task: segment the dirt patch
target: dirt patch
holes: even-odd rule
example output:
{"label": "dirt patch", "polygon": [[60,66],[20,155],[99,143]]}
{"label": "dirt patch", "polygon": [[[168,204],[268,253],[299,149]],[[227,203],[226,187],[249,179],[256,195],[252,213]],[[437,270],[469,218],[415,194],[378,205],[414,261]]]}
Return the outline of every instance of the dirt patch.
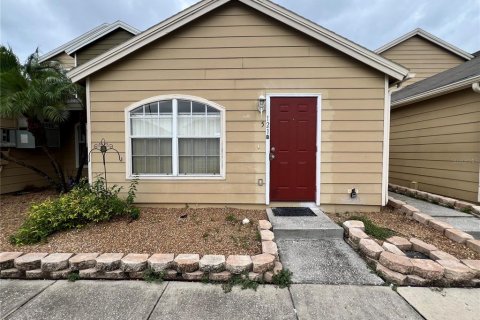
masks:
{"label": "dirt patch", "polygon": [[435,246],[439,249],[451,254],[460,259],[480,259],[480,254],[466,247],[465,245],[457,243],[447,238],[437,231],[407,218],[400,213],[396,212],[389,208],[384,208],[381,212],[361,213],[346,213],[338,214],[326,213],[333,220],[338,223],[348,220],[352,216],[363,216],[368,218],[376,224],[382,227],[387,228],[395,232],[399,236],[407,238],[415,237]]}
{"label": "dirt patch", "polygon": [[[12,195],[1,195],[0,200],[0,251],[46,252],[99,252],[176,253],[220,254],[224,255],[237,254],[253,255],[261,253],[261,243],[257,229],[259,219],[266,219],[266,210],[249,210],[230,208],[175,209],[153,208],[141,208],[141,215],[138,220],[131,222],[126,218],[116,219],[112,221],[89,225],[83,228],[61,232],[49,236],[46,242],[37,245],[19,246],[10,245],[7,238],[16,231],[21,225],[31,204],[40,202],[49,197],[56,197],[55,193],[50,191],[44,191],[16,196]],[[248,218],[251,222],[245,226],[240,223],[243,218]]]}

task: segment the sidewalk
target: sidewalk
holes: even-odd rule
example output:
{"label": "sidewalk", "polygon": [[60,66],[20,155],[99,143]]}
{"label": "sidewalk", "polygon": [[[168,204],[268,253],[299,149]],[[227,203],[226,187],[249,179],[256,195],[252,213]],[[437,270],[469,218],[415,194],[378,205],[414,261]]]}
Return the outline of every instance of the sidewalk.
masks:
{"label": "sidewalk", "polygon": [[448,223],[454,227],[470,234],[476,239],[480,239],[480,218],[473,215],[435,204],[422,200],[391,192],[389,192],[389,196],[407,203],[415,207],[424,213]]}
{"label": "sidewalk", "polygon": [[0,280],[0,305],[1,319],[133,319],[186,319],[190,320],[251,319],[375,319],[423,319],[416,311],[394,291],[385,286],[355,286],[304,284],[292,285],[291,289],[280,289],[270,285],[260,286],[257,291],[240,289],[236,287],[229,293],[224,293],[219,285],[185,282],[167,282],[160,284],[148,283],[141,281],[82,281],[70,282],[63,280],[56,281]]}

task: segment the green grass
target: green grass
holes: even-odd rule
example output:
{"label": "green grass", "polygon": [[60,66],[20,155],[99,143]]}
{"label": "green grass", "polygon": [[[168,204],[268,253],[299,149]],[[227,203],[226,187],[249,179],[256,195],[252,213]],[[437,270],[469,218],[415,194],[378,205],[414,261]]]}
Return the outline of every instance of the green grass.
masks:
{"label": "green grass", "polygon": [[363,222],[365,226],[365,233],[366,233],[371,236],[380,240],[385,240],[390,237],[396,234],[392,230],[385,228],[381,227],[375,224],[369,219],[367,217],[359,216],[352,216],[348,219],[351,220],[358,220]]}

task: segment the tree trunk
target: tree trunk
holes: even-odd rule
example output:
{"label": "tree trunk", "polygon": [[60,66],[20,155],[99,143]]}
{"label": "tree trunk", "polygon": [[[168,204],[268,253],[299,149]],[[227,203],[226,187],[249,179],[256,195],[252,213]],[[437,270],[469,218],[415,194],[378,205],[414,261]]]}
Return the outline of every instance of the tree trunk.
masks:
{"label": "tree trunk", "polygon": [[67,192],[69,191],[69,187],[65,178],[64,174],[63,169],[56,159],[53,156],[45,145],[42,145],[41,148],[42,150],[47,156],[49,158],[52,165],[53,166],[56,173],[59,181],[59,185],[61,189],[60,191],[63,192]]}
{"label": "tree trunk", "polygon": [[74,182],[75,184],[79,183],[80,179],[82,178],[83,168],[85,164],[87,161],[87,156],[88,152],[87,152],[86,148],[82,150],[81,149],[81,154],[79,166],[77,170]]}

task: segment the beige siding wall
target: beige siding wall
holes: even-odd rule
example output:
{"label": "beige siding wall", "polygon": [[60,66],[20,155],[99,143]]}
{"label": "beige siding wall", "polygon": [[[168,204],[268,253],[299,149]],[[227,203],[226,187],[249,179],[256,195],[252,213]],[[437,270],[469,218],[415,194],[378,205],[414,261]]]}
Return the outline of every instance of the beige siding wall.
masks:
{"label": "beige siding wall", "polygon": [[461,91],[392,110],[391,121],[390,169],[390,183],[410,186],[411,181],[418,181],[419,189],[430,192],[471,201],[478,202],[480,154],[480,94],[476,94],[470,88]]}
{"label": "beige siding wall", "polygon": [[[0,160],[0,192],[1,194],[19,191],[24,189],[27,187],[40,187],[48,185],[47,181],[41,176],[26,168],[11,162]],[[46,171],[48,173],[52,173],[51,166],[46,156],[39,150],[8,148],[2,148],[1,152],[5,152],[10,156],[14,157],[19,160],[35,165],[38,169]],[[35,158],[35,162],[31,160]]]}
{"label": "beige siding wall", "polygon": [[55,61],[57,61],[62,64],[63,67],[68,70],[74,67],[75,67],[75,58],[68,55],[67,53],[63,52],[55,56],[48,60]]}
{"label": "beige siding wall", "polygon": [[415,78],[406,82],[406,85],[411,84],[456,66],[466,61],[465,60],[441,47],[428,41],[423,38],[418,36],[414,36],[385,51],[381,55],[408,68],[411,72],[416,74]]}
{"label": "beige siding wall", "polygon": [[[265,204],[265,186],[258,186],[257,179],[265,179],[265,131],[257,106],[258,96],[270,93],[322,93],[322,147],[321,200],[323,204],[380,206],[381,200],[384,95],[384,75],[330,48],[300,34],[270,19],[237,4],[224,7],[169,37],[158,41],[110,66],[90,78],[92,144],[103,138],[125,153],[125,126],[124,109],[134,102],[153,96],[165,94],[186,94],[202,97],[226,107],[226,181],[184,180],[140,181],[137,201],[142,203]],[[107,167],[110,182],[125,185],[125,162],[119,163],[112,155]],[[100,156],[96,154],[93,158],[93,176],[102,172]],[[350,200],[347,188],[358,187],[361,192],[358,199]]]}
{"label": "beige siding wall", "polygon": [[94,58],[116,46],[130,39],[134,35],[122,29],[120,29],[107,35],[83,48],[76,53],[77,57],[77,65],[80,65]]}

